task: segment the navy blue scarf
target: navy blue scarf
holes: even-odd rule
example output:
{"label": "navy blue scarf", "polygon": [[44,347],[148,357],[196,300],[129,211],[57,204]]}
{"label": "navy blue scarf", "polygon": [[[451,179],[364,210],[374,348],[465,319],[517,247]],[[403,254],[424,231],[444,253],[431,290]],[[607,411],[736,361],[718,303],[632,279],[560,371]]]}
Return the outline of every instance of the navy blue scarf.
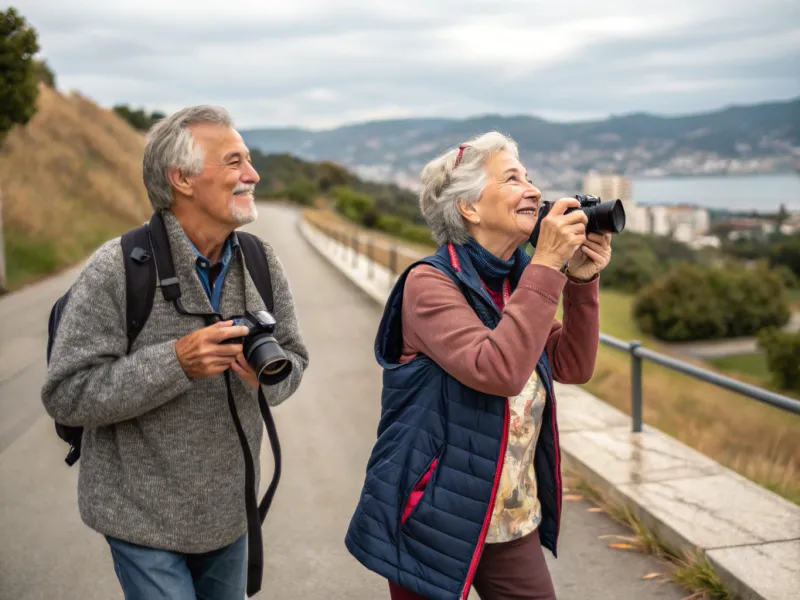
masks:
{"label": "navy blue scarf", "polygon": [[472,237],[463,245],[479,275],[489,289],[498,292],[502,290],[503,281],[508,277],[515,264],[518,252],[515,252],[509,260],[504,260],[496,256],[487,250]]}

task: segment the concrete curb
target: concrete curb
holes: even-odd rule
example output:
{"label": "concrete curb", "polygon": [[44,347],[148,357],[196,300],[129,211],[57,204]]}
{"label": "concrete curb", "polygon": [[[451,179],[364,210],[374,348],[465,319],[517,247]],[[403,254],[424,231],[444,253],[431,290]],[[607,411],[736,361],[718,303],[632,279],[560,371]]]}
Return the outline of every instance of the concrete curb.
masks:
{"label": "concrete curb", "polygon": [[[652,427],[645,426],[640,434],[631,432],[631,418],[580,388],[556,383],[561,448],[565,466],[578,474],[611,500],[628,508],[678,556],[685,550],[703,552],[734,598],[749,600],[789,600],[800,596],[800,507],[750,481]],[[396,278],[387,270],[323,234],[301,218],[297,227],[306,241],[382,307]]]}

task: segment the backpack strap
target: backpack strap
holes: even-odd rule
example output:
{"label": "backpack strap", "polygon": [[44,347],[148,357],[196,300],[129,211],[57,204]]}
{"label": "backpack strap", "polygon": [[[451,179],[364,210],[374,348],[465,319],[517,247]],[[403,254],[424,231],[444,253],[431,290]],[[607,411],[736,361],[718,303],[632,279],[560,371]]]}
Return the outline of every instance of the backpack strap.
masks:
{"label": "backpack strap", "polygon": [[270,271],[267,260],[264,246],[259,238],[246,232],[237,231],[236,235],[243,253],[246,265],[251,277],[263,300],[268,311],[272,313],[274,309],[274,302]]}
{"label": "backpack strap", "polygon": [[144,325],[152,308],[156,286],[156,270],[152,254],[148,222],[138,227],[128,231],[122,235],[121,240],[126,280],[126,329],[128,340],[128,352]]}
{"label": "backpack strap", "polygon": [[164,299],[168,302],[177,301],[181,296],[179,281],[176,275],[171,250],[169,239],[163,217],[157,210],[151,217],[149,230],[151,243],[153,250],[161,288]]}

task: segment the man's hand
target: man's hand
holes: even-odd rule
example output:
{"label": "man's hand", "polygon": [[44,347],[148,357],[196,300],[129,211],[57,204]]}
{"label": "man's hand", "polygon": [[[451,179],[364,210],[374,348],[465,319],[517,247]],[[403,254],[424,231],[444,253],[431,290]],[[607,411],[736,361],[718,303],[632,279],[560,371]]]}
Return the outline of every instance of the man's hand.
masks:
{"label": "man's hand", "polygon": [[602,234],[590,233],[585,241],[568,262],[567,275],[586,281],[590,280],[598,273],[607,266],[610,260],[611,252],[611,234]]}
{"label": "man's hand", "polygon": [[231,370],[241,377],[246,382],[255,389],[259,388],[259,383],[256,372],[251,368],[244,357],[241,353],[236,357],[236,361],[231,364]]}
{"label": "man's hand", "polygon": [[224,340],[247,335],[249,329],[244,326],[232,326],[233,321],[224,321],[193,332],[178,340],[175,345],[175,350],[180,364],[187,376],[191,378],[205,378],[215,376],[223,372],[235,364],[237,355],[242,354],[242,344],[222,344]]}

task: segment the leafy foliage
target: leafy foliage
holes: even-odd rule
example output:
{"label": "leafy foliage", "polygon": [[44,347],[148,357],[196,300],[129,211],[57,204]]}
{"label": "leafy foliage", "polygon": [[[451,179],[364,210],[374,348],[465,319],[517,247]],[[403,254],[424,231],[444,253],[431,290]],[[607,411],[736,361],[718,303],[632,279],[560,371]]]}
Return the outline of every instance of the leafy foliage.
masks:
{"label": "leafy foliage", "polygon": [[783,284],[779,276],[773,272],[762,268],[747,270],[730,266],[722,268],[687,264],[681,264],[673,268],[641,291],[636,297],[633,308],[634,318],[642,331],[665,341],[685,341],[755,335],[761,328],[786,325],[790,316],[790,308]]}
{"label": "leafy foliage", "polygon": [[52,89],[56,89],[56,76],[45,60],[35,60],[34,65],[35,77],[37,82],[42,83]]}
{"label": "leafy foliage", "polygon": [[800,277],[800,234],[796,234],[781,241],[780,241],[770,248],[768,258],[771,265],[776,266],[784,266],[792,270],[796,277]]}
{"label": "leafy foliage", "polygon": [[33,57],[39,50],[36,32],[14,8],[9,8],[5,11],[0,11],[0,75],[0,139],[16,124],[26,125],[36,113],[36,104],[38,93],[35,63]]}
{"label": "leafy foliage", "polygon": [[626,231],[612,238],[613,257],[601,276],[601,286],[618,290],[634,292],[648,285],[675,265],[683,263],[698,264],[705,264],[709,257],[694,250],[685,244],[667,237],[641,234]]}
{"label": "leafy foliage", "polygon": [[758,336],[758,344],[765,351],[768,367],[772,374],[775,384],[784,389],[800,392],[800,339],[800,332],[792,332],[782,331],[774,327],[762,330]]}
{"label": "leafy foliage", "polygon": [[145,132],[149,130],[155,123],[165,117],[164,113],[156,111],[148,113],[142,109],[132,109],[127,105],[121,104],[113,106],[113,111],[127,121],[131,126],[140,131]]}
{"label": "leafy foliage", "polygon": [[430,232],[423,222],[420,214],[416,195],[395,185],[364,181],[342,167],[332,162],[312,163],[288,154],[264,154],[256,150],[251,150],[251,161],[261,179],[255,191],[258,196],[266,198],[285,198],[302,205],[311,205],[317,197],[330,197],[338,212],[354,222],[369,228],[374,228],[418,243],[429,244],[431,240]]}

